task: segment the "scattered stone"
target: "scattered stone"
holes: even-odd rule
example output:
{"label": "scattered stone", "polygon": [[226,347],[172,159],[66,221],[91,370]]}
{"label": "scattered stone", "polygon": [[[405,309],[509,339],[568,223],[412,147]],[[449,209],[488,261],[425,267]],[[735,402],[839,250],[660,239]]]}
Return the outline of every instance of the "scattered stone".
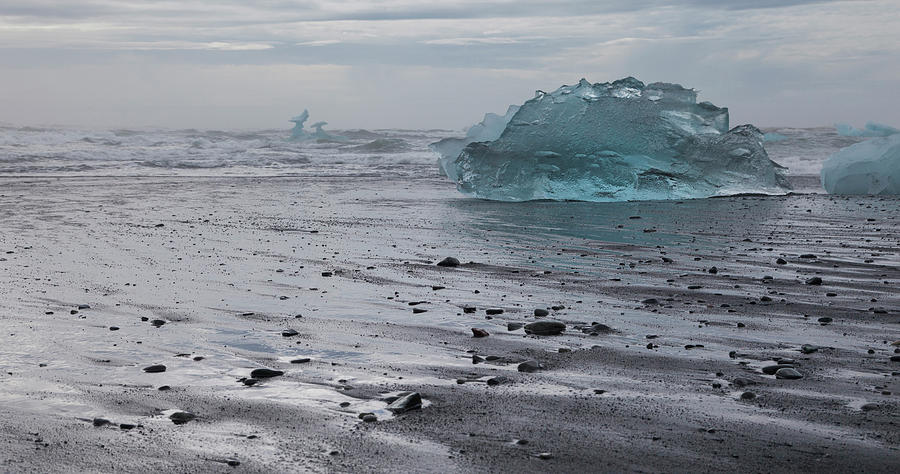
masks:
{"label": "scattered stone", "polygon": [[789,364],[784,364],[780,363],[776,365],[765,366],[761,369],[764,374],[769,375],[773,375],[779,370],[783,368],[793,368],[793,366]]}
{"label": "scattered stone", "polygon": [[787,261],[782,258],[778,258],[776,261],[776,264],[783,265],[787,264]]}
{"label": "scattered stone", "polygon": [[241,380],[244,385],[248,386],[252,386],[260,382],[260,380],[255,378],[245,378]]}
{"label": "scattered stone", "polygon": [[260,368],[254,369],[251,373],[251,378],[270,378],[278,376],[281,376],[285,373],[282,371],[269,369],[267,368]]}
{"label": "scattered stone", "polygon": [[133,424],[123,423],[119,425],[119,428],[123,430],[129,430],[133,429],[137,427],[137,425]]}
{"label": "scattered stone", "polygon": [[477,364],[485,361],[486,359],[483,357],[476,355],[478,354],[473,354],[472,356],[472,360],[473,364]]}
{"label": "scattered stone", "polygon": [[798,257],[804,259],[815,259],[817,258],[816,255],[812,254],[802,254]]}
{"label": "scattered stone", "polygon": [[120,328],[116,326],[110,326],[109,329],[111,331],[118,331]]}
{"label": "scattered stone", "polygon": [[299,359],[294,359],[290,361],[290,363],[295,364],[301,364],[310,362],[312,360],[309,358],[297,358]]}
{"label": "scattered stone", "polygon": [[528,373],[535,372],[542,369],[542,365],[539,362],[532,360],[518,364],[517,369],[520,372],[524,372]]}
{"label": "scattered stone", "polygon": [[144,368],[143,371],[147,373],[158,373],[165,372],[166,370],[166,366],[161,364],[157,365],[152,365]]}
{"label": "scattered stone", "polygon": [[814,286],[822,285],[823,281],[822,278],[818,277],[814,277],[807,279],[805,283],[808,285],[816,285]]}
{"label": "scattered stone", "polygon": [[781,368],[776,371],[775,375],[777,379],[783,379],[792,380],[799,379],[804,376],[796,370],[787,366],[786,368]]}
{"label": "scattered stone", "polygon": [[475,313],[477,310],[478,309],[474,306],[464,306],[463,308],[463,312],[468,314],[473,313]]}
{"label": "scattered stone", "polygon": [[494,386],[499,385],[503,383],[507,380],[505,377],[499,376],[495,376],[497,377],[492,377],[487,379],[486,382],[488,386]]}
{"label": "scattered stone", "polygon": [[545,309],[540,308],[536,308],[533,313],[535,317],[545,317],[549,315],[549,311]]}
{"label": "scattered stone", "polygon": [[832,322],[834,320],[830,317],[822,317],[817,320],[821,325],[826,325]]}
{"label": "scattered stone", "polygon": [[718,272],[718,271],[717,267],[713,266],[708,271],[708,273],[713,274],[717,274]]}
{"label": "scattered stone", "polygon": [[564,323],[553,321],[540,321],[538,322],[530,323],[524,326],[526,334],[542,335],[543,336],[558,335],[565,331],[566,327]]}
{"label": "scattered stone", "polygon": [[158,387],[158,391],[166,391],[171,390],[171,387],[167,385],[163,385],[163,386]]}
{"label": "scattered stone", "polygon": [[322,277],[331,277],[333,276],[333,272],[327,271],[323,272],[321,274]]}
{"label": "scattered stone", "polygon": [[880,407],[878,404],[874,403],[867,403],[862,405],[860,408],[863,411],[871,411],[879,409]]}
{"label": "scattered stone", "polygon": [[555,305],[550,308],[554,311],[560,311],[566,308],[562,305]]}
{"label": "scattered stone", "polygon": [[155,319],[150,322],[150,324],[158,328],[166,324],[166,321],[159,319]]}
{"label": "scattered stone", "polygon": [[78,310],[84,310],[92,308],[89,305],[85,304],[80,304],[76,306]]}
{"label": "scattered stone", "polygon": [[171,414],[169,418],[174,424],[179,425],[184,424],[195,419],[197,415],[187,412],[176,412]]}
{"label": "scattered stone", "polygon": [[820,348],[821,347],[809,344],[804,344],[803,346],[802,344],[800,351],[804,354],[811,354],[817,352]]}
{"label": "scattered stone", "polygon": [[750,379],[745,378],[741,377],[737,377],[739,378],[735,378],[732,382],[732,386],[733,385],[737,387],[743,387],[756,384],[756,382]]}
{"label": "scattered stone", "polygon": [[412,309],[413,314],[420,314],[428,311],[425,309],[416,307]]}
{"label": "scattered stone", "polygon": [[751,400],[756,398],[756,394],[752,392],[746,391],[748,392],[743,392],[740,397],[743,400]]}
{"label": "scattered stone", "polygon": [[421,395],[417,392],[412,392],[401,396],[401,397],[389,404],[386,409],[396,414],[404,413],[412,410],[421,409],[422,403]]}
{"label": "scattered stone", "polygon": [[446,267],[456,267],[460,265],[460,261],[457,259],[453,257],[447,257],[437,263],[437,266]]}
{"label": "scattered stone", "polygon": [[92,421],[93,426],[98,427],[106,426],[111,424],[111,421],[106,419],[100,418],[94,418]]}
{"label": "scattered stone", "polygon": [[493,308],[491,309],[486,309],[486,311],[485,311],[487,315],[496,315],[503,314],[504,310],[499,308]]}
{"label": "scattered stone", "polygon": [[510,331],[515,331],[524,327],[524,323],[520,323],[510,322],[511,323],[507,323],[507,330]]}
{"label": "scattered stone", "polygon": [[376,415],[371,413],[367,413],[361,418],[363,422],[365,422],[369,423],[378,421],[378,419]]}
{"label": "scattered stone", "polygon": [[473,337],[478,338],[486,337],[490,334],[485,330],[478,328],[471,328],[472,334],[473,332]]}
{"label": "scattered stone", "polygon": [[284,337],[291,337],[299,335],[299,332],[293,329],[287,329],[282,331],[281,335]]}
{"label": "scattered stone", "polygon": [[433,285],[432,288],[433,292],[434,291],[442,290],[446,288],[445,286],[435,285]]}
{"label": "scattered stone", "polygon": [[658,299],[654,298],[649,298],[642,300],[642,304],[651,305],[658,305],[659,303]]}

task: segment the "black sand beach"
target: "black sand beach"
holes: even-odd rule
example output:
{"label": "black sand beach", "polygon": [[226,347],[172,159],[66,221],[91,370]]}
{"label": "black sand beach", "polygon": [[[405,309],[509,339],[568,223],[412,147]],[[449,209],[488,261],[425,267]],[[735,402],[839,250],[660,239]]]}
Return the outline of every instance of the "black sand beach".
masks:
{"label": "black sand beach", "polygon": [[[521,471],[758,472],[896,472],[900,465],[900,357],[900,199],[881,197],[837,197],[818,194],[737,197],[666,202],[586,203],[540,202],[509,204],[466,199],[438,178],[393,181],[382,178],[0,177],[0,472],[168,471],[271,472]],[[519,325],[552,320],[566,325],[560,335],[527,335]],[[404,412],[390,411],[405,391],[419,393],[423,406]],[[284,372],[276,377],[248,377],[260,367]],[[770,374],[778,362],[802,375]],[[459,259],[459,267],[436,266],[445,256]],[[536,372],[517,370],[531,360]],[[165,365],[165,371],[145,372],[152,365]],[[472,327],[488,333],[474,338]]]}

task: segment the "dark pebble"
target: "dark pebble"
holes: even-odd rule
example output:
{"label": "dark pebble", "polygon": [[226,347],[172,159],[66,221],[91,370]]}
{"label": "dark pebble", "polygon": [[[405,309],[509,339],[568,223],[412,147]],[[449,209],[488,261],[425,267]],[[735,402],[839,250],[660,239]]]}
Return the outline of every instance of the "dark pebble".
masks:
{"label": "dark pebble", "polygon": [[490,334],[485,330],[478,328],[471,328],[472,334],[473,332],[473,337],[478,338],[486,337]]}
{"label": "dark pebble", "polygon": [[532,360],[521,363],[516,367],[519,372],[524,372],[529,373],[538,371],[542,368],[541,364],[536,361]]}
{"label": "dark pebble", "polygon": [[166,371],[166,367],[167,366],[159,364],[161,365],[152,365],[144,368],[143,371],[149,373],[159,373],[164,372]]}
{"label": "dark pebble", "polygon": [[536,308],[533,313],[535,317],[545,317],[549,315],[549,311],[545,309],[540,308]]}
{"label": "dark pebble", "polygon": [[422,403],[421,395],[417,392],[413,392],[402,396],[388,405],[386,409],[396,414],[404,413],[412,410],[421,409]]}
{"label": "dark pebble", "polygon": [[293,329],[287,329],[282,331],[281,335],[284,337],[291,337],[299,335],[299,332]]}
{"label": "dark pebble", "polygon": [[251,372],[251,378],[269,378],[283,375],[285,373],[282,371],[269,369],[267,368],[261,368],[255,369]]}
{"label": "dark pebble", "polygon": [[171,414],[169,418],[174,424],[179,425],[184,424],[195,419],[197,415],[187,412],[176,412]]}
{"label": "dark pebble", "polygon": [[526,334],[542,335],[547,336],[560,334],[566,329],[566,325],[564,323],[553,321],[540,321],[538,322],[530,323],[524,326]]}
{"label": "dark pebble", "polygon": [[453,257],[447,257],[445,258],[436,264],[439,266],[444,267],[456,267],[460,265],[460,261],[457,259]]}
{"label": "dark pebble", "polygon": [[783,379],[792,380],[799,379],[803,377],[799,372],[792,368],[779,368],[775,373],[776,379]]}
{"label": "dark pebble", "polygon": [[496,315],[503,314],[504,310],[499,308],[494,308],[490,309],[486,309],[486,314],[491,315]]}
{"label": "dark pebble", "polygon": [[819,286],[817,285],[822,285],[823,281],[822,278],[818,277],[814,277],[807,279],[805,283],[808,285],[814,285]]}
{"label": "dark pebble", "polygon": [[311,359],[309,358],[298,358],[300,359],[295,359],[290,361],[290,363],[294,364],[298,364],[307,363],[311,361]]}

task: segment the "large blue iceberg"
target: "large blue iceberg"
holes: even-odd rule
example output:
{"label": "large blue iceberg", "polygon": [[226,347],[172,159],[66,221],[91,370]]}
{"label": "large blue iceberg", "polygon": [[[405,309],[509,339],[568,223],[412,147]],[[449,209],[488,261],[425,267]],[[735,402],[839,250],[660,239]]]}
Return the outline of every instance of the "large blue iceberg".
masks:
{"label": "large blue iceberg", "polygon": [[839,194],[900,195],[900,134],[895,134],[885,137],[875,138],[858,143],[845,148],[832,155],[825,161],[821,174],[822,183],[828,193]]}
{"label": "large blue iceberg", "polygon": [[835,127],[839,135],[857,137],[884,137],[900,133],[900,130],[890,126],[873,122],[867,122],[862,130],[847,124],[836,124]]}
{"label": "large blue iceberg", "polygon": [[[551,93],[540,92],[516,110],[511,108],[511,117],[487,116],[477,131],[492,132],[479,136],[435,143],[431,147],[441,154],[440,164],[443,171],[463,193],[480,198],[505,201],[522,201],[539,199],[605,201],[697,198],[742,193],[783,193],[790,188],[782,167],[769,159],[763,146],[763,133],[749,124],[729,129],[728,110],[707,102],[697,103],[695,90],[668,83],[645,84],[630,77],[610,83],[592,84],[583,79],[575,86],[563,86]],[[496,125],[505,121],[503,131],[496,135]]]}
{"label": "large blue iceberg", "polygon": [[345,137],[330,134],[322,129],[328,122],[320,121],[309,126],[314,129],[311,131],[305,130],[304,123],[309,119],[309,113],[306,108],[301,114],[289,120],[295,124],[291,132],[290,140],[297,141],[313,140],[324,141],[347,141]]}

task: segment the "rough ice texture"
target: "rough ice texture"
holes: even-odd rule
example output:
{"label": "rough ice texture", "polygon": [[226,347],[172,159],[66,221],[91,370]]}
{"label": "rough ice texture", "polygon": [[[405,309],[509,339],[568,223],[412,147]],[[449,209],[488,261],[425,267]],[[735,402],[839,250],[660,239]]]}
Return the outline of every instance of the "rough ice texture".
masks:
{"label": "rough ice texture", "polygon": [[345,137],[330,134],[322,129],[328,123],[323,121],[317,122],[311,125],[312,131],[306,130],[303,125],[309,117],[308,109],[301,114],[289,120],[296,125],[291,131],[291,135],[290,139],[296,141],[314,140],[323,141],[346,141]]}
{"label": "rough ice texture", "polygon": [[884,137],[900,133],[900,130],[886,125],[873,122],[868,122],[863,129],[857,129],[850,125],[846,124],[836,124],[835,127],[839,135],[857,137]]}
{"label": "rough ice texture", "polygon": [[728,110],[706,102],[696,103],[696,91],[674,84],[660,83],[646,84],[630,77],[610,83],[592,84],[583,79],[575,86],[563,86],[551,93],[538,92],[515,112],[498,138],[469,142],[457,155],[454,147],[437,144],[432,148],[441,153],[441,169],[455,182],[461,192],[480,198],[508,201],[520,201],[542,199],[608,201],[695,198],[750,192],[781,193],[789,189],[783,168],[770,160],[763,146],[763,133],[749,124],[729,130]]}
{"label": "rough ice texture", "polygon": [[900,133],[889,136],[870,139],[845,148],[832,155],[825,161],[821,174],[822,183],[829,194],[862,194],[885,195],[900,195]]}
{"label": "rough ice texture", "polygon": [[520,106],[511,105],[503,116],[492,113],[487,113],[482,121],[468,128],[464,138],[447,138],[431,144],[430,148],[441,156],[438,161],[439,167],[444,175],[448,175],[447,168],[469,143],[492,141],[498,139]]}

